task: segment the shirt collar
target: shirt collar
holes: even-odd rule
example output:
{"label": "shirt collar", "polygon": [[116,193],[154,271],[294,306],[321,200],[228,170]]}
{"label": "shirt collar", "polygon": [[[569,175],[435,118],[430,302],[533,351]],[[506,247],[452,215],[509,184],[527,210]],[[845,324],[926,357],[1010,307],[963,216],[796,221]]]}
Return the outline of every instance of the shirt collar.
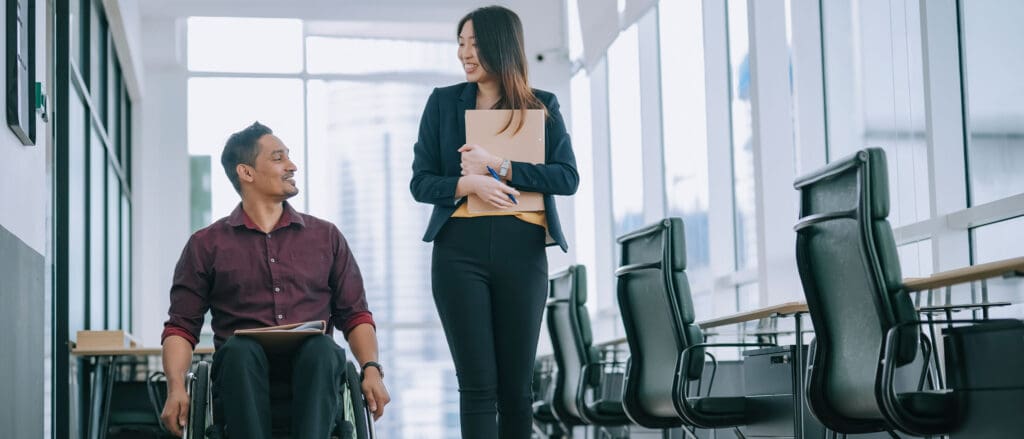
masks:
{"label": "shirt collar", "polygon": [[[286,200],[283,204],[283,212],[278,222],[272,230],[272,232],[292,224],[297,224],[302,227],[305,227],[305,222],[301,214],[294,210]],[[228,217],[227,220],[228,225],[235,227],[244,226],[250,229],[262,232],[258,226],[254,223],[244,210],[240,202]]]}

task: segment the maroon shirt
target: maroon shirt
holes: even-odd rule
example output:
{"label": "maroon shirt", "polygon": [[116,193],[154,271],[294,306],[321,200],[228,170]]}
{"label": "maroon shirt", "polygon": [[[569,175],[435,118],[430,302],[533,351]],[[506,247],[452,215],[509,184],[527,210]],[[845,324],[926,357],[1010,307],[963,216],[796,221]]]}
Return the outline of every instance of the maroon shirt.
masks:
{"label": "maroon shirt", "polygon": [[239,205],[230,215],[193,234],[186,245],[175,269],[170,295],[169,319],[165,324],[162,340],[171,335],[179,335],[195,346],[207,309],[211,310],[215,347],[219,347],[237,330],[317,320],[324,320],[346,334],[361,323],[375,324],[367,307],[361,273],[344,237],[332,223],[296,211],[285,202],[282,217],[270,233],[262,233]]}

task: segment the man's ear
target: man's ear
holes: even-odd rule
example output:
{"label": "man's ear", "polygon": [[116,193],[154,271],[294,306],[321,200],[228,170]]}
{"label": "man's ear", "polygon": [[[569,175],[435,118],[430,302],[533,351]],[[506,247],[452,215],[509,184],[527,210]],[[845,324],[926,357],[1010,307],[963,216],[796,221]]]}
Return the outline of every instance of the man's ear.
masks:
{"label": "man's ear", "polygon": [[254,182],[254,169],[250,166],[243,164],[237,164],[236,167],[236,172],[240,181],[244,181],[250,183]]}

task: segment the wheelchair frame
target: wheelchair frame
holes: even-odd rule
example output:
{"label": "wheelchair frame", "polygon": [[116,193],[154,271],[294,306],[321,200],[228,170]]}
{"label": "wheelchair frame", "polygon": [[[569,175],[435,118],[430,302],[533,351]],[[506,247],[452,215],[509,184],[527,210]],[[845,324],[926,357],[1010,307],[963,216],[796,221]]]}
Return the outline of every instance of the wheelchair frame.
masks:
{"label": "wheelchair frame", "polygon": [[[183,439],[208,439],[208,428],[212,426],[213,414],[211,364],[206,361],[199,361],[194,370],[186,375],[186,387],[190,401],[188,417],[188,422],[183,431]],[[353,362],[347,360],[345,368],[345,382],[343,386],[341,407],[344,412],[344,420],[351,423],[355,430],[355,439],[376,439],[373,421],[373,415],[366,404],[361,388],[361,378]]]}

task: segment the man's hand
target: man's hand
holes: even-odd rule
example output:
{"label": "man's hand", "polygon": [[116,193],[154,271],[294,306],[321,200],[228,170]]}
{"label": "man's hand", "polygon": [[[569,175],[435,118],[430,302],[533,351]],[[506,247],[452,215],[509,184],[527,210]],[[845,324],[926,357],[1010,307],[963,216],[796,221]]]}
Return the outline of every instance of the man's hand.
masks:
{"label": "man's hand", "polygon": [[378,420],[383,414],[384,408],[390,401],[390,397],[381,377],[379,370],[375,367],[369,367],[364,370],[361,387],[368,406],[374,416],[374,420]]}
{"label": "man's hand", "polygon": [[190,400],[185,388],[181,387],[168,389],[168,395],[161,415],[161,419],[165,427],[174,435],[180,437],[182,434],[182,429],[186,424],[189,411]]}
{"label": "man's hand", "polygon": [[492,154],[483,147],[478,145],[467,144],[458,149],[461,154],[461,161],[462,175],[482,175],[489,176],[490,174],[485,167],[490,166],[496,170],[501,166],[502,159]]}

